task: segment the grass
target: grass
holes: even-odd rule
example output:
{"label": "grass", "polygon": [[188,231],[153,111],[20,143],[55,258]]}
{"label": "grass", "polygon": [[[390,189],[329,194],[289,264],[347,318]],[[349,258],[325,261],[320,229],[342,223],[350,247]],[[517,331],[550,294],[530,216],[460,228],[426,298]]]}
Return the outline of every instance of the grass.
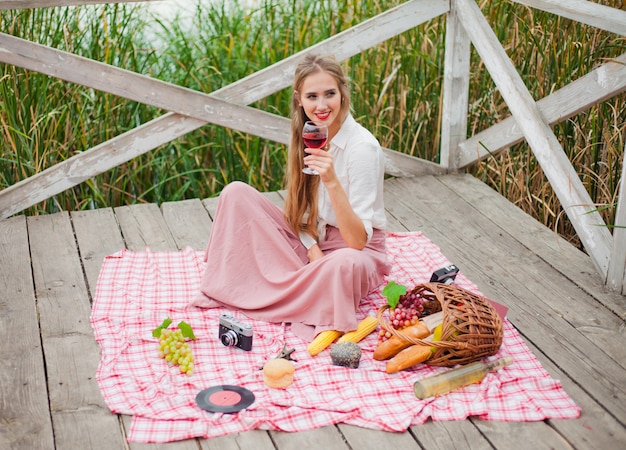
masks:
{"label": "grass", "polygon": [[[179,18],[166,22],[140,14],[137,3],[8,11],[0,12],[0,29],[7,33],[203,92],[212,92],[393,7],[401,1],[261,0],[254,9],[246,9],[235,1],[198,3],[189,21]],[[103,207],[140,202],[158,202],[214,196],[230,181],[243,180],[262,190],[282,189],[286,156],[282,145],[217,126],[208,125],[26,210],[27,214]],[[6,65],[0,65],[0,190],[42,170],[161,115],[164,111]],[[440,111],[446,17],[440,17],[351,58],[344,65],[352,81],[355,116],[378,137],[383,146],[432,161],[438,161]],[[484,1],[479,5],[535,99],[541,98],[625,51],[626,39],[508,1]],[[555,126],[554,131],[610,228],[614,222],[617,189],[623,164],[626,127],[626,95],[621,94]],[[572,225],[560,217],[561,207],[536,160],[524,142],[472,166],[469,170],[537,219],[578,244]],[[509,111],[475,52],[472,56],[468,134],[474,134],[508,116]],[[291,92],[287,88],[252,105],[287,117]],[[617,0],[603,2],[614,7],[622,7]]]}

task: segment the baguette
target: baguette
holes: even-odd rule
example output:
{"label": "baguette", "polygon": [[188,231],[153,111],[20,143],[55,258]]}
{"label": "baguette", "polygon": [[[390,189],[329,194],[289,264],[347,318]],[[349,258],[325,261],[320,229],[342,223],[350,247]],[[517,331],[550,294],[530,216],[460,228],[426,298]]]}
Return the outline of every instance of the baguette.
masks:
{"label": "baguette", "polygon": [[[385,341],[379,343],[376,348],[373,355],[374,359],[381,361],[391,358],[400,352],[413,344],[395,335]],[[421,322],[414,324],[399,330],[401,333],[412,338],[419,339],[425,338],[431,334],[429,328]]]}
{"label": "baguette", "polygon": [[392,374],[411,367],[428,360],[432,354],[431,346],[415,345],[411,345],[411,346],[401,351],[386,363],[386,373]]}

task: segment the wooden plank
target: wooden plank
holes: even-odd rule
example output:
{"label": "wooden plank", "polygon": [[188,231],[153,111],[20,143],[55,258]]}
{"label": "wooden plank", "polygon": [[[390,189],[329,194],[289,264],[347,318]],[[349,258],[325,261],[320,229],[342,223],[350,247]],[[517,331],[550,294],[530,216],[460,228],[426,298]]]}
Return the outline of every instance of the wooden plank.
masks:
{"label": "wooden plank", "polygon": [[455,172],[459,165],[459,152],[458,145],[466,139],[467,131],[469,89],[470,79],[470,42],[459,20],[455,4],[455,0],[451,0],[451,9],[447,16],[442,107],[441,139],[440,164]]}
{"label": "wooden plank", "polygon": [[125,245],[114,215],[112,208],[104,208],[88,211],[78,211],[70,213],[83,267],[87,281],[91,300],[94,297],[100,270],[105,257],[124,249]]}
{"label": "wooden plank", "polygon": [[[127,446],[124,450],[128,449],[133,450],[197,450],[199,445],[197,439],[186,439],[186,440],[163,443],[146,443],[128,442]],[[129,429],[131,425],[132,416],[124,415],[122,418],[125,429]]]}
{"label": "wooden plank", "polygon": [[212,222],[206,210],[199,199],[194,199],[178,202],[169,202],[161,204],[161,212],[176,243],[179,250],[188,246],[196,250],[204,250],[207,245],[210,233]]}
{"label": "wooden plank", "polygon": [[514,2],[529,6],[580,22],[604,30],[626,36],[626,11],[599,4],[591,1],[581,0],[567,0],[567,2],[560,0],[513,0]]}
{"label": "wooden plank", "polygon": [[208,212],[211,218],[214,220],[215,216],[215,212],[216,210],[219,197],[213,197],[202,200],[203,205]]}
{"label": "wooden plank", "polygon": [[457,0],[456,6],[464,28],[501,93],[518,125],[521,129],[578,235],[590,255],[600,274],[606,276],[610,251],[611,237],[600,214],[594,210],[593,202],[567,157],[556,137],[548,125],[509,58],[475,2],[468,0]]}
{"label": "wooden plank", "polygon": [[[594,449],[601,450],[613,448],[621,448],[626,440],[626,428],[623,423],[623,418],[620,417],[621,423],[582,389],[580,380],[572,379],[548,358],[543,358],[542,364],[555,380],[559,380],[564,388],[582,410],[580,418],[573,420],[548,420],[549,424],[563,436],[576,448]],[[531,343],[526,343],[535,354],[542,354],[541,349],[537,348]]]}
{"label": "wooden plank", "polygon": [[115,214],[123,234],[125,243],[127,248],[134,251],[143,251],[148,248],[153,251],[162,251],[173,250],[177,248],[175,240],[170,231],[156,203],[135,205],[118,207],[114,209]]}
{"label": "wooden plank", "polygon": [[52,424],[48,407],[48,397],[42,348],[39,333],[38,316],[31,269],[28,237],[25,216],[20,216],[0,222],[0,303],[0,352],[2,359],[0,365],[0,429],[0,448],[48,449],[54,447]]}
{"label": "wooden plank", "polygon": [[[83,267],[91,299],[93,300],[102,263],[105,257],[125,248],[124,242],[112,209],[107,208],[97,210],[72,212],[71,217]],[[114,425],[108,430],[102,430],[107,436],[119,434],[121,440],[125,442],[125,436],[119,423],[119,416],[110,412],[111,416],[118,418]],[[91,380],[98,389],[95,377]]]}
{"label": "wooden plank", "polygon": [[282,196],[277,192],[264,192],[263,195],[271,201],[277,206],[282,209],[284,205],[284,200]]}
{"label": "wooden plank", "polygon": [[[585,75],[538,101],[537,105],[548,123],[552,125],[563,121],[590,107],[626,90],[626,53],[612,60],[607,62]],[[465,167],[489,156],[497,153],[523,140],[524,136],[513,117],[509,117],[480,132],[460,143],[460,156],[459,167]]]}
{"label": "wooden plank", "polygon": [[621,180],[617,197],[617,207],[615,217],[615,226],[613,230],[613,242],[607,277],[607,285],[612,289],[626,295],[626,145],[623,156]]}
{"label": "wooden plank", "polygon": [[621,318],[626,318],[626,297],[615,293],[607,292],[602,279],[595,270],[589,256],[573,246],[554,232],[550,230],[471,175],[443,177],[438,179],[483,215],[505,230],[523,245],[541,258],[583,291],[592,296],[606,308]]}
{"label": "wooden plank", "polygon": [[119,429],[117,417],[110,413],[103,400],[94,378],[99,359],[99,349],[94,339],[89,319],[91,310],[89,299],[72,227],[67,212],[52,215],[29,217],[27,221],[31,245],[32,267],[39,308],[41,336],[45,355],[50,407],[53,423],[56,448],[120,448],[123,444],[120,433],[109,431]]}
{"label": "wooden plank", "polygon": [[265,450],[274,450],[276,449],[267,431],[253,430],[247,432],[228,435],[215,438],[199,440],[201,449],[206,450],[240,450],[244,449]]}
{"label": "wooden plank", "polygon": [[328,426],[294,433],[275,431],[270,431],[269,433],[278,450],[309,450],[330,449],[335,450],[350,449],[343,439],[341,434],[335,426]]}
{"label": "wooden plank", "polygon": [[[169,113],[71,158],[12,186],[0,192],[0,218],[10,216],[92,177],[196,129],[206,124],[206,121],[174,113]],[[213,97],[240,104],[250,104],[288,86],[291,82],[296,64],[307,52],[334,53],[339,60],[345,59],[385,40],[448,11],[449,5],[448,0],[419,0],[406,3],[383,13],[353,28],[338,34],[318,44],[213,93]],[[434,170],[433,165],[386,151],[390,170],[395,170],[394,175]],[[275,125],[283,130],[276,142],[288,142],[288,119],[276,117]],[[0,33],[0,44],[7,39],[17,39]],[[86,78],[81,74],[79,83]],[[36,60],[30,64],[39,65]],[[417,161],[416,168],[411,164]]]}
{"label": "wooden plank", "polygon": [[401,232],[410,231],[405,227],[404,227],[401,221],[397,218],[388,212],[387,211],[386,217],[387,215],[387,228],[386,226],[387,231]]}
{"label": "wooden plank", "polygon": [[[525,337],[535,344],[574,380],[585,380],[583,389],[607,409],[615,417],[626,417],[626,409],[621,399],[626,395],[626,372],[623,365],[623,353],[614,342],[610,349],[603,347],[603,342],[611,339],[617,343],[624,341],[625,331],[623,321],[611,324],[616,317],[592,299],[575,289],[554,270],[522,246],[502,229],[494,225],[488,217],[474,214],[473,207],[457,200],[458,196],[432,177],[416,179],[392,180],[386,185],[390,194],[386,200],[388,209],[395,211],[409,210],[405,223],[408,227],[412,216],[423,216],[421,221],[431,217],[433,221],[424,223],[422,231],[438,245],[444,254],[459,266],[466,276],[476,283],[485,295],[510,307],[508,317],[523,332]],[[422,200],[418,197],[430,192],[438,192],[436,200]],[[413,196],[410,202],[400,199],[401,192],[405,198]],[[585,328],[585,321],[591,330]],[[601,339],[596,332],[604,335]]]}
{"label": "wooden plank", "polygon": [[494,448],[479,431],[470,420],[456,421],[452,422],[448,421],[442,421],[434,422],[430,420],[424,424],[411,427],[411,431],[422,448],[433,450],[490,450]]}
{"label": "wooden plank", "polygon": [[379,450],[382,448],[391,448],[395,450],[413,450],[419,446],[411,434],[407,432],[402,433],[378,431],[345,424],[338,424],[338,428],[351,449],[368,450]]}
{"label": "wooden plank", "polygon": [[403,153],[382,147],[385,159],[385,174],[397,177],[405,177],[427,175],[443,174],[447,172],[447,168],[433,162],[425,160]]}
{"label": "wooden plank", "polygon": [[531,449],[542,449],[551,450],[555,449],[570,450],[575,449],[568,443],[566,439],[542,421],[534,422],[516,422],[513,428],[511,423],[495,421],[484,421],[473,419],[472,421],[479,429],[482,434],[488,437],[489,442],[496,448]]}

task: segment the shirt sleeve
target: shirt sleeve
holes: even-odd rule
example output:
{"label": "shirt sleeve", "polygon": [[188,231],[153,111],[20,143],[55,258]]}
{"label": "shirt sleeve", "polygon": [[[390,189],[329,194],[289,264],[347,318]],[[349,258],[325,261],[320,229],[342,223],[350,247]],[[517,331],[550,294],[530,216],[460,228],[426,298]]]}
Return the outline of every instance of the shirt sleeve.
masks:
{"label": "shirt sleeve", "polygon": [[308,249],[309,249],[318,242],[313,237],[307,233],[303,231],[299,232],[300,239],[303,245]]}

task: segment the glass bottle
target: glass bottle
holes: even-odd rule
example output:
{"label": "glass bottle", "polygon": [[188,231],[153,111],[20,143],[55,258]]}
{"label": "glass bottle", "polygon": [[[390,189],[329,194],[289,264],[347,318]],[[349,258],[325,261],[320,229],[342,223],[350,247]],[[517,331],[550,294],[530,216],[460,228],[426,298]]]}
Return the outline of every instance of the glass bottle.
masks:
{"label": "glass bottle", "polygon": [[479,382],[484,378],[487,373],[495,371],[512,363],[512,357],[506,357],[489,363],[484,363],[480,361],[475,362],[420,380],[414,383],[414,390],[415,394],[418,398],[422,399],[446,393],[464,386]]}

